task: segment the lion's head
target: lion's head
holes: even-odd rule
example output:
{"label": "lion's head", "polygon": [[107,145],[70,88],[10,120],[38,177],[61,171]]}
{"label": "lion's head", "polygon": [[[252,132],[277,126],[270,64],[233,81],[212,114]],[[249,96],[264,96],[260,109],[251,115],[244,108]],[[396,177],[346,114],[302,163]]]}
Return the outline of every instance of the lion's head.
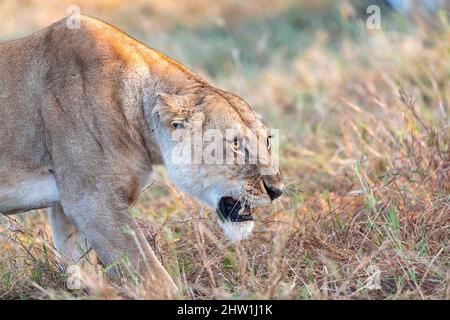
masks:
{"label": "lion's head", "polygon": [[266,128],[260,119],[242,99],[230,93],[210,87],[206,87],[193,93],[181,94],[159,94],[156,105],[153,111],[156,131],[160,138],[160,149],[169,174],[178,187],[217,212],[220,224],[229,239],[235,241],[246,238],[250,235],[253,228],[253,209],[257,206],[268,204],[282,194],[284,188],[279,170],[274,160],[272,143],[274,138],[274,133]]}

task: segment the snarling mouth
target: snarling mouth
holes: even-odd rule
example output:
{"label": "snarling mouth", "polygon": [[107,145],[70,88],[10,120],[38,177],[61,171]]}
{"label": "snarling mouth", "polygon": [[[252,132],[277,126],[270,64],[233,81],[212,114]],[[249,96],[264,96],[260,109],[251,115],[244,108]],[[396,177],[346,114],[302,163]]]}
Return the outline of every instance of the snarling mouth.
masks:
{"label": "snarling mouth", "polygon": [[246,205],[240,201],[235,199],[231,197],[222,197],[219,202],[218,208],[218,212],[219,216],[222,220],[226,220],[234,222],[253,221],[252,209],[250,206]]}

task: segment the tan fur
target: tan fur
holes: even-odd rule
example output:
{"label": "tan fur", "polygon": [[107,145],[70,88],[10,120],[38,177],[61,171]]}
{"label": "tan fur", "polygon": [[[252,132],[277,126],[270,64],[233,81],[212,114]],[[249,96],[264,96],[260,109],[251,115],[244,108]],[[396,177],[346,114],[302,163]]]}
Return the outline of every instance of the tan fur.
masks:
{"label": "tan fur", "polygon": [[[51,222],[56,241],[63,251],[69,237],[89,242],[103,263],[110,263],[126,254],[134,266],[148,277],[154,288],[162,295],[168,296],[176,291],[175,284],[155,256],[128,210],[146,186],[153,165],[165,163],[171,176],[179,174],[176,179],[189,179],[183,175],[191,175],[192,183],[176,182],[179,187],[213,208],[217,194],[215,186],[232,187],[239,181],[241,191],[253,196],[256,202],[268,199],[254,177],[258,175],[255,168],[216,167],[200,167],[199,172],[187,173],[194,169],[174,167],[168,158],[170,143],[167,138],[173,122],[200,119],[206,126],[224,129],[228,126],[256,129],[264,127],[247,104],[238,97],[214,88],[189,70],[160,53],[147,47],[115,28],[94,18],[81,16],[81,29],[72,30],[66,27],[66,21],[62,20],[28,37],[0,44],[0,213],[10,214],[38,208],[54,207]],[[34,190],[37,181],[45,184],[46,196]],[[279,172],[273,171],[274,183],[281,183]],[[200,188],[206,176],[209,184]],[[218,174],[231,183],[217,179]],[[77,230],[81,235],[73,236],[73,230]],[[202,192],[212,197],[203,199]],[[33,195],[23,194],[29,189]]]}

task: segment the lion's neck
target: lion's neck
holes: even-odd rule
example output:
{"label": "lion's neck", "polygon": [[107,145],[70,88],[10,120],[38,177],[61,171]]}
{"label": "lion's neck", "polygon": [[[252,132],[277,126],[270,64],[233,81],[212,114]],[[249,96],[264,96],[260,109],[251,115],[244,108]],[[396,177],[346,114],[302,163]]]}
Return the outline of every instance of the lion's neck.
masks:
{"label": "lion's neck", "polygon": [[164,164],[163,155],[166,144],[169,143],[170,136],[161,122],[153,113],[157,100],[158,93],[168,93],[185,94],[194,92],[207,84],[206,82],[186,69],[168,58],[167,63],[159,64],[155,62],[147,62],[145,67],[139,67],[134,70],[138,79],[135,84],[131,84],[130,87],[134,87],[133,90],[137,90],[142,100],[134,104],[140,109],[136,111],[135,107],[131,107],[128,112],[131,116],[139,114],[143,114],[141,119],[129,119],[134,123],[138,124],[140,132],[142,133],[142,140],[149,155],[152,164]]}
{"label": "lion's neck", "polygon": [[171,93],[182,94],[195,92],[198,88],[209,85],[208,83],[185,67],[161,53],[141,43],[126,37],[125,37],[119,46],[127,46],[126,55],[122,57],[127,60],[127,64],[130,66],[126,81],[125,90],[130,91],[124,96],[131,97],[130,100],[123,104],[128,123],[132,123],[136,126],[134,131],[139,133],[138,136],[145,148],[152,164],[158,164],[162,163],[162,152],[163,144],[161,140],[166,136],[164,129],[157,120],[153,118],[152,111],[156,104],[158,93]]}

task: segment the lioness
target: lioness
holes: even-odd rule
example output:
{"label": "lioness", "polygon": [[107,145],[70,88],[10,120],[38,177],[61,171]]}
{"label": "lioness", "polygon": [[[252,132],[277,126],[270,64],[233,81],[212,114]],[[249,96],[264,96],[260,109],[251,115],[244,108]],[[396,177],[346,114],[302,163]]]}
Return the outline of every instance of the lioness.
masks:
{"label": "lioness", "polygon": [[176,142],[171,137],[175,129],[186,137],[193,134],[193,122],[198,121],[203,129],[211,128],[222,131],[232,127],[238,134],[225,142],[225,148],[249,156],[245,143],[247,135],[252,131],[268,146],[260,157],[271,157],[270,140],[265,127],[249,106],[239,97],[213,87],[191,71],[155,50],[147,47],[111,25],[91,17],[81,16],[80,29],[69,29],[64,19],[28,37],[0,44],[0,213],[11,214],[42,208],[49,208],[48,214],[56,249],[69,259],[78,260],[90,246],[105,265],[127,255],[130,263],[152,280],[160,292],[175,292],[176,286],[153,252],[128,210],[149,183],[153,165],[164,164],[176,185],[208,207],[217,211],[221,225],[229,236],[236,239],[248,237],[253,225],[252,207],[269,203],[282,194],[283,188],[280,172],[270,161],[265,164],[236,163],[199,165],[172,162],[172,151]]}

